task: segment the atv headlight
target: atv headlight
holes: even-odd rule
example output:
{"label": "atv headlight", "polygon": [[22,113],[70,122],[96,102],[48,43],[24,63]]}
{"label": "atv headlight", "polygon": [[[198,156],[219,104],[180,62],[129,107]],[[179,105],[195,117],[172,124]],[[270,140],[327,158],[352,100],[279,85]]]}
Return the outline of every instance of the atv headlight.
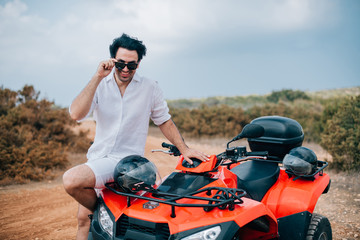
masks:
{"label": "atv headlight", "polygon": [[220,226],[216,226],[209,229],[204,230],[181,239],[182,240],[214,240],[217,238],[221,231],[221,227]]}
{"label": "atv headlight", "polygon": [[113,222],[111,218],[103,204],[101,204],[99,208],[98,217],[101,228],[108,234],[112,237],[113,235]]}

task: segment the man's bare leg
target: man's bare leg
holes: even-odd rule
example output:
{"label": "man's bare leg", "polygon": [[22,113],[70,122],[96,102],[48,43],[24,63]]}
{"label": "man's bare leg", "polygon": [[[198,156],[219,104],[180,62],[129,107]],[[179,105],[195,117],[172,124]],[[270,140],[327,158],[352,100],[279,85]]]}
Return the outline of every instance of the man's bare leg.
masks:
{"label": "man's bare leg", "polygon": [[78,228],[77,233],[76,240],[87,240],[90,227],[90,220],[88,216],[93,213],[91,211],[80,204],[79,205],[77,219],[78,217]]}
{"label": "man's bare leg", "polygon": [[94,211],[96,204],[96,193],[94,189],[96,181],[95,176],[91,168],[84,164],[73,167],[65,172],[63,176],[63,181],[64,187],[67,193],[73,197],[79,203],[78,218],[78,227],[77,240],[87,239],[88,234],[90,225],[90,221],[88,215]]}

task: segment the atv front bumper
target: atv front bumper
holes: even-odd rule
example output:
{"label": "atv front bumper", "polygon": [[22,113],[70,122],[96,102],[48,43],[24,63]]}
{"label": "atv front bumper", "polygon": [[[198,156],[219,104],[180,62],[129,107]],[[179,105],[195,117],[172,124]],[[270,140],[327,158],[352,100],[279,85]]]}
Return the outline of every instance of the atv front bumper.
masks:
{"label": "atv front bumper", "polygon": [[101,224],[102,220],[99,211],[99,206],[93,215],[88,239],[92,240],[106,240],[110,239],[121,240],[130,239],[153,240],[186,240],[190,236],[195,235],[193,234],[203,235],[204,239],[212,239],[210,238],[205,238],[208,235],[218,234],[216,239],[219,240],[231,239],[239,229],[239,227],[234,221],[221,223],[214,225],[197,228],[174,234],[170,234],[168,223],[162,223],[150,222],[129,217],[124,214],[115,222],[111,212],[105,207],[112,221],[112,231],[109,235],[109,229],[106,233],[105,227]]}

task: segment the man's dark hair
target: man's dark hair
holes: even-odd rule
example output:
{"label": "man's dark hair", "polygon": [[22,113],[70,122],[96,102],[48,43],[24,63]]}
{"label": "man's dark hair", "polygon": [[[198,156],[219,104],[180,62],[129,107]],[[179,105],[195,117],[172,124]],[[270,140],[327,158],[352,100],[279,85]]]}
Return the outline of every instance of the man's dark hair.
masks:
{"label": "man's dark hair", "polygon": [[114,58],[115,58],[117,52],[120,47],[130,50],[134,50],[137,52],[138,56],[138,63],[146,54],[146,48],[144,44],[136,38],[133,38],[128,35],[124,33],[123,33],[121,37],[115,38],[109,48],[111,57]]}

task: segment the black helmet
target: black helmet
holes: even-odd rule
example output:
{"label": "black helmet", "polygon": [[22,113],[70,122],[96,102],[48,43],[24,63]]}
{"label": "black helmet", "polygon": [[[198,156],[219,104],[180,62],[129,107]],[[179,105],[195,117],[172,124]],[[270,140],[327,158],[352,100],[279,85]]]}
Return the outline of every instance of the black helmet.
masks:
{"label": "black helmet", "polygon": [[317,156],[312,150],[305,147],[297,147],[292,149],[291,149],[288,154],[286,154],[284,158],[283,163],[284,166],[287,171],[294,174],[298,176],[310,175],[314,173],[317,169]]}
{"label": "black helmet", "polygon": [[128,192],[131,191],[136,191],[141,190],[148,189],[152,188],[156,181],[157,175],[157,170],[154,164],[145,158],[138,155],[131,155],[126,157],[119,161],[115,168],[114,173],[114,181],[124,190]]}

